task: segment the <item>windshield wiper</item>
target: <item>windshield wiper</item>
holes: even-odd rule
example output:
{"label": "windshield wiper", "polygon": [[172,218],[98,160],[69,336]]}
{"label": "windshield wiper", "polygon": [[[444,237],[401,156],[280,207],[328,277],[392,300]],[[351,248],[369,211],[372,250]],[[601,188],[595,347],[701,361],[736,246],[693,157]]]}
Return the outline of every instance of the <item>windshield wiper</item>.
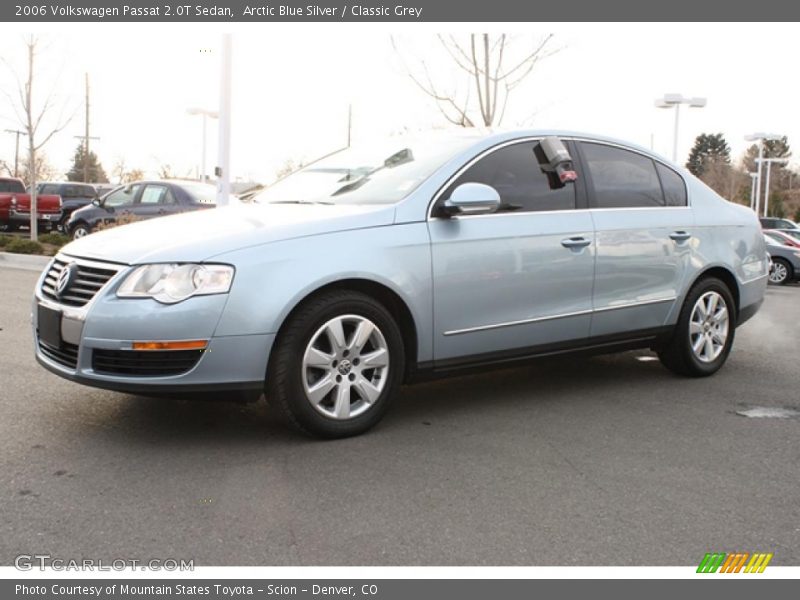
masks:
{"label": "windshield wiper", "polygon": [[283,200],[270,202],[267,204],[294,204],[313,205],[317,204],[326,205],[333,205],[335,202],[317,201],[295,200]]}
{"label": "windshield wiper", "polygon": [[342,186],[332,193],[331,196],[335,196],[356,190],[362,186],[370,180],[370,176],[379,171],[386,169],[391,169],[411,162],[415,159],[412,152],[409,148],[405,148],[388,157],[381,165],[365,172],[357,179]]}

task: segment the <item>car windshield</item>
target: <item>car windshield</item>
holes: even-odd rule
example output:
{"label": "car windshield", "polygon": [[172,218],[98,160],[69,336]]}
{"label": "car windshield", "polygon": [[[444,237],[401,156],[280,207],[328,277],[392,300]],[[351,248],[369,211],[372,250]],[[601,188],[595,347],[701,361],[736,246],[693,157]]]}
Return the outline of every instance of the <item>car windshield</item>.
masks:
{"label": "car windshield", "polygon": [[198,183],[196,184],[181,184],[182,187],[194,198],[196,202],[203,204],[216,204],[216,188],[214,185]]}
{"label": "car windshield", "polygon": [[254,197],[254,202],[262,204],[277,203],[366,204],[392,204],[406,197],[448,160],[474,143],[474,138],[452,137],[445,139],[421,139],[397,138],[364,147],[352,147],[325,157],[278,181]]}

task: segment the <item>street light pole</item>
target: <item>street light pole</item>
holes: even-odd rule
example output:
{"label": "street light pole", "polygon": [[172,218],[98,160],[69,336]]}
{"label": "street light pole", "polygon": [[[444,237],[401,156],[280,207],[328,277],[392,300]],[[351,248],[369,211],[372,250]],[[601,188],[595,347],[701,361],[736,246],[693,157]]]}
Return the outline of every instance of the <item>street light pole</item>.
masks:
{"label": "street light pole", "polygon": [[673,147],[672,160],[677,164],[677,155],[679,136],[679,131],[680,105],[685,104],[690,107],[699,108],[705,107],[707,103],[707,99],[702,97],[685,97],[680,94],[665,94],[662,98],[655,99],[655,106],[659,108],[675,108]]}
{"label": "street light pole", "polygon": [[[769,133],[758,132],[744,136],[746,141],[756,142],[758,146],[758,157],[757,161],[758,166],[757,171],[757,185],[755,201],[755,212],[758,217],[760,211],[760,200],[761,192],[762,162],[764,161],[763,152],[763,147],[764,141],[768,140],[772,141],[781,139],[782,135]],[[766,205],[764,210],[766,216]]]}
{"label": "street light pole", "polygon": [[207,180],[206,170],[207,160],[207,118],[218,118],[218,113],[215,111],[194,107],[193,107],[186,110],[189,115],[201,115],[202,119],[202,134],[201,155],[200,178],[201,182],[206,184]]}
{"label": "street light pole", "polygon": [[751,185],[750,206],[751,210],[755,210],[755,204],[756,184],[757,172],[749,172],[751,179]]}
{"label": "street light pole", "polygon": [[764,161],[767,165],[766,178],[765,197],[763,215],[764,217],[768,217],[769,198],[770,190],[771,163],[782,163],[784,164],[789,162],[789,160],[785,158],[769,158],[763,159],[759,159],[759,165]]}
{"label": "street light pole", "polygon": [[218,163],[216,170],[217,178],[217,206],[224,206],[228,204],[230,192],[230,147],[231,125],[231,82],[232,60],[232,34],[223,34],[222,43],[222,52],[220,85]]}

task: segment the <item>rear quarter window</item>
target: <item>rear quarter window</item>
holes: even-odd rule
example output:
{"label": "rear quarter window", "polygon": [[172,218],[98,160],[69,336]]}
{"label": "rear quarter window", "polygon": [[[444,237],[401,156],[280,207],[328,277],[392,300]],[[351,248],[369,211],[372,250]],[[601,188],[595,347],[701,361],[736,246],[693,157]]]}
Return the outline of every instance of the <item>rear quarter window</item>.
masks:
{"label": "rear quarter window", "polygon": [[657,171],[660,179],[664,194],[665,206],[687,206],[687,195],[685,182],[681,176],[671,169],[659,163],[656,163]]}

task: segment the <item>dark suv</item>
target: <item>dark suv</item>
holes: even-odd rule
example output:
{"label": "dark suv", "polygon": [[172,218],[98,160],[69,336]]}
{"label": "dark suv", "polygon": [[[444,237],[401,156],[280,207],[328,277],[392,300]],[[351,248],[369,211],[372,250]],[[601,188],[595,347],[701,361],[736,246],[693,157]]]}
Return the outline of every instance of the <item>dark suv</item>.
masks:
{"label": "dark suv", "polygon": [[74,182],[42,182],[37,185],[37,194],[57,195],[61,197],[62,201],[62,217],[56,227],[60,230],[66,232],[66,224],[74,211],[87,205],[97,198],[97,193],[95,187],[90,184]]}

